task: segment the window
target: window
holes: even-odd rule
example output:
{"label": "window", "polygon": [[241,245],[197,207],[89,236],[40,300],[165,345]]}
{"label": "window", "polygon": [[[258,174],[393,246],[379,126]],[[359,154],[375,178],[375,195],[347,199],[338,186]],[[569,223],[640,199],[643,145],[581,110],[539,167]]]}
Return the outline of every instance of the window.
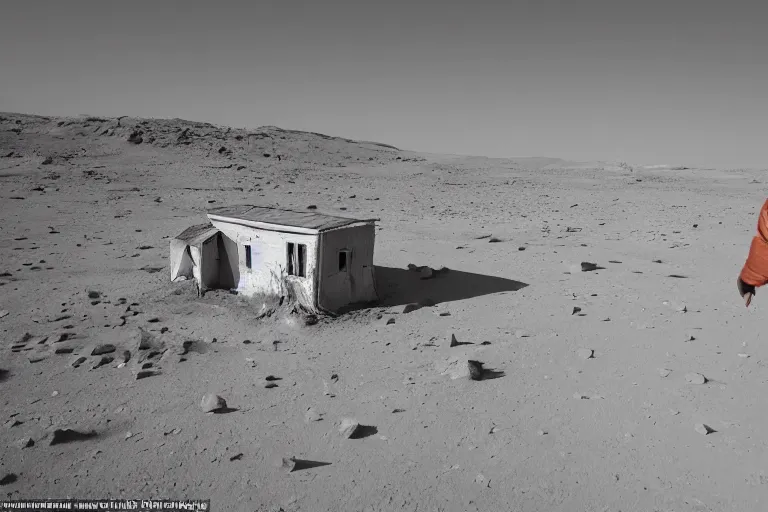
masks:
{"label": "window", "polygon": [[351,252],[347,250],[340,250],[338,254],[338,268],[339,272],[347,272]]}
{"label": "window", "polygon": [[252,257],[251,246],[249,245],[245,245],[245,262],[246,268],[251,269],[252,267]]}
{"label": "window", "polygon": [[287,261],[288,275],[291,275],[301,277],[306,277],[306,244],[287,243]]}

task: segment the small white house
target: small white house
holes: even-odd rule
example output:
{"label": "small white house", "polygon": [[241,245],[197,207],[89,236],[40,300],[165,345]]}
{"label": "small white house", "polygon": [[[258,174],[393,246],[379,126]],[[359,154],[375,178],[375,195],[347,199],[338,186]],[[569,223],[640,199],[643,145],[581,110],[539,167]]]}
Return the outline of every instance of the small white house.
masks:
{"label": "small white house", "polygon": [[375,233],[375,219],[365,220],[327,215],[310,211],[295,211],[249,205],[215,208],[207,213],[211,224],[190,227],[171,241],[171,279],[176,280],[180,275],[196,279],[202,290],[218,288],[235,290],[245,296],[259,295],[292,298],[311,311],[337,311],[347,305],[377,301],[373,260]]}

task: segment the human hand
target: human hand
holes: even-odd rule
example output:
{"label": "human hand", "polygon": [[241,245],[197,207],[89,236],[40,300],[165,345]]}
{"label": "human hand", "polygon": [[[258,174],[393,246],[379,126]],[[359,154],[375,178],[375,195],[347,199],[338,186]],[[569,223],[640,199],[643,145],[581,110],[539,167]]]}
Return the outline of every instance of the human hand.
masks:
{"label": "human hand", "polygon": [[746,283],[739,277],[737,280],[737,288],[741,297],[744,299],[746,308],[750,306],[752,298],[753,298],[756,292],[755,287]]}

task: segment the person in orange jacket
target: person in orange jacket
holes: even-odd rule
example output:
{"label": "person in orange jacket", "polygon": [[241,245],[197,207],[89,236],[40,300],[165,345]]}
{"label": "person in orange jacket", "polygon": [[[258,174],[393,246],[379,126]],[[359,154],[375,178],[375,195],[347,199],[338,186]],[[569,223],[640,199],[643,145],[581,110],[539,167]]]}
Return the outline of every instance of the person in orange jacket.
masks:
{"label": "person in orange jacket", "polygon": [[756,288],[763,286],[768,284],[768,200],[765,201],[760,212],[757,225],[757,234],[752,241],[747,259],[737,280],[737,286],[739,293],[744,300],[747,308],[756,294]]}

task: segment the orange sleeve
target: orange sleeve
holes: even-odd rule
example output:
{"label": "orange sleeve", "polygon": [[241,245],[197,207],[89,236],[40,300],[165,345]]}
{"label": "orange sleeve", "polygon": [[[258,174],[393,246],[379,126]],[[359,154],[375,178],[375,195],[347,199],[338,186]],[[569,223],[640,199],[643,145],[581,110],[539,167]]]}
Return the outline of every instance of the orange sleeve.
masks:
{"label": "orange sleeve", "polygon": [[740,277],[744,283],[757,287],[768,284],[768,199],[762,207],[759,216],[757,228],[757,234],[752,241],[747,259],[741,272]]}

